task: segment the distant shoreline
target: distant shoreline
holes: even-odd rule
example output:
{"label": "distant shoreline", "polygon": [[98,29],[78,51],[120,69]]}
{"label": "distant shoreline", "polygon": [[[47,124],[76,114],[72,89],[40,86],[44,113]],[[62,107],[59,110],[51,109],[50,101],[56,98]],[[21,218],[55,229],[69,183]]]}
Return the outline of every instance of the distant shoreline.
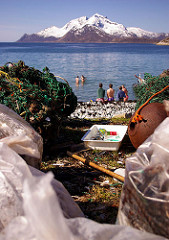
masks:
{"label": "distant shoreline", "polygon": [[[15,41],[13,42],[9,42],[10,43],[21,43],[19,44],[26,43],[30,44],[37,43],[42,43],[47,44],[51,43],[64,44],[153,44],[158,45],[158,42],[138,41],[134,42],[134,41],[119,42],[121,41],[117,42],[118,41],[114,42],[98,42],[100,41],[96,42],[93,41],[89,42],[66,42],[62,41],[64,42],[46,41],[29,41],[31,42],[27,41]],[[8,42],[4,42],[4,43],[8,43]]]}

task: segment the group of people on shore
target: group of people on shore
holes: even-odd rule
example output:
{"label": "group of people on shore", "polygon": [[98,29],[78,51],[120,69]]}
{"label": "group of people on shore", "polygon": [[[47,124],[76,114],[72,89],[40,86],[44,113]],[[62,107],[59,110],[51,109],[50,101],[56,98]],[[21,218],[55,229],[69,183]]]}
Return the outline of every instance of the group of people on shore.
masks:
{"label": "group of people on shore", "polygon": [[[103,88],[103,84],[101,83],[99,83],[99,87],[97,91],[97,97],[96,101],[100,101],[103,102],[107,101],[110,102],[115,100],[114,96],[115,92],[114,88],[113,90],[113,85],[111,84],[109,84],[109,88],[107,90],[107,99],[105,99],[105,90]],[[117,93],[117,100],[122,102],[126,102],[127,101],[129,97],[128,96],[128,92],[125,86],[123,85],[122,84],[119,88],[118,92]]]}
{"label": "group of people on shore", "polygon": [[[99,87],[97,91],[97,97],[96,101],[106,102],[110,102],[115,100],[114,94],[115,96],[115,90],[113,88],[113,84],[110,83],[106,93],[107,93],[107,99],[105,99],[105,90],[103,88],[103,84],[101,83],[99,83]],[[117,93],[117,100],[122,102],[126,102],[127,101],[129,97],[128,96],[128,92],[125,86],[123,85],[122,84],[119,88],[118,92]],[[86,76],[85,78],[82,74],[80,79],[78,75],[75,80],[76,82],[76,86],[79,86],[79,83],[81,79],[82,86],[86,80]]]}

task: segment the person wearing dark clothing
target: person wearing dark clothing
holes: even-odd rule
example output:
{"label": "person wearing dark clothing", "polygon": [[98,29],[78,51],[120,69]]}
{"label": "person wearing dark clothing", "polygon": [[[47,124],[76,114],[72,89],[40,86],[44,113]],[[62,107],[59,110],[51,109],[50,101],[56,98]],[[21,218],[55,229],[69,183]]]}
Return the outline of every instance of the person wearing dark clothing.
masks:
{"label": "person wearing dark clothing", "polygon": [[122,89],[122,85],[121,87],[120,85],[119,90],[117,94],[117,97],[119,101],[124,101],[125,96],[126,97],[125,93]]}
{"label": "person wearing dark clothing", "polygon": [[126,96],[124,98],[124,102],[128,101],[129,96],[128,95],[128,91],[124,85],[122,85],[122,92],[123,90]]}
{"label": "person wearing dark clothing", "polygon": [[104,102],[105,92],[105,90],[103,88],[103,84],[101,83],[100,82],[99,87],[97,91],[97,97],[96,101],[100,101]]}

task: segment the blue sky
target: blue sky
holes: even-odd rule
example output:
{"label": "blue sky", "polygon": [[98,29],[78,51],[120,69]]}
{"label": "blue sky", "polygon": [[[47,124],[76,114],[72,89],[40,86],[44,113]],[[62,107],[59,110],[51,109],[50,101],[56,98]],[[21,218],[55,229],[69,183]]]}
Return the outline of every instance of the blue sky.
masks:
{"label": "blue sky", "polygon": [[98,13],[108,17],[112,21],[123,24],[126,27],[139,27],[145,30],[156,32],[164,32],[169,33],[169,0],[9,0],[5,1],[1,1],[0,28],[0,42],[9,42],[16,41],[25,33],[32,34],[51,26],[63,27],[68,22],[73,19],[83,16],[91,17],[93,14]]}

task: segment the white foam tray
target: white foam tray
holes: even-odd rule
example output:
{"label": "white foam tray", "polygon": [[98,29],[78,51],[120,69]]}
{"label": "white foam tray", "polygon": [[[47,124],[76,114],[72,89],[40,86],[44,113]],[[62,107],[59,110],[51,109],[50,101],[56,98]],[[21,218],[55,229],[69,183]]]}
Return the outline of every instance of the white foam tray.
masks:
{"label": "white foam tray", "polygon": [[[127,131],[128,126],[116,125],[93,125],[86,133],[82,138],[81,140],[84,141],[85,145],[93,149],[101,150],[116,151],[120,148],[122,141]],[[93,140],[98,134],[98,132],[100,128],[104,128],[107,131],[115,131],[119,135],[119,139],[115,141],[103,140]]]}

